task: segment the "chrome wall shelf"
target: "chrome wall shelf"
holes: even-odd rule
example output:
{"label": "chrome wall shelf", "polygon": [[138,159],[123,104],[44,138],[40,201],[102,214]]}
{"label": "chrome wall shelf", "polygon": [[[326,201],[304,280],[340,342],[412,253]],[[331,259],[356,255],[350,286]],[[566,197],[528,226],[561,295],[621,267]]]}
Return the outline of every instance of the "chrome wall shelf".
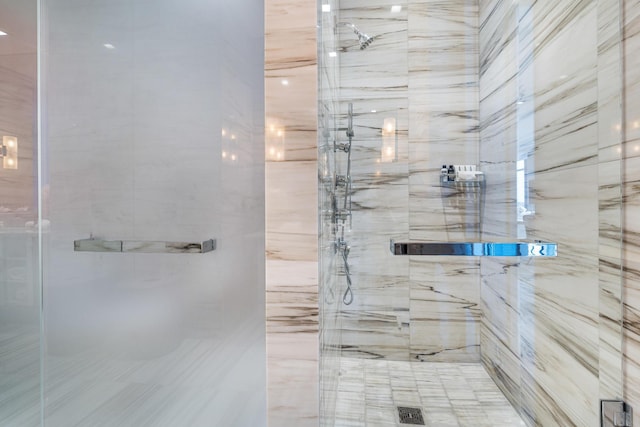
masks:
{"label": "chrome wall shelf", "polygon": [[135,253],[205,253],[210,252],[216,249],[216,239],[211,239],[200,242],[177,242],[155,241],[134,241],[112,240],[106,240],[94,238],[74,240],[74,251],[79,252],[102,252]]}
{"label": "chrome wall shelf", "polygon": [[512,256],[535,257],[557,257],[557,244],[546,242],[511,242],[507,243],[477,242],[457,242],[453,243],[447,242],[396,242],[391,239],[390,246],[390,250],[393,255],[449,256],[476,256],[493,257]]}
{"label": "chrome wall shelf", "polygon": [[482,188],[485,184],[485,180],[484,175],[477,175],[477,177],[473,179],[467,180],[461,180],[449,181],[446,175],[440,175],[440,183],[442,187],[451,188],[458,190],[468,190],[476,188]]}

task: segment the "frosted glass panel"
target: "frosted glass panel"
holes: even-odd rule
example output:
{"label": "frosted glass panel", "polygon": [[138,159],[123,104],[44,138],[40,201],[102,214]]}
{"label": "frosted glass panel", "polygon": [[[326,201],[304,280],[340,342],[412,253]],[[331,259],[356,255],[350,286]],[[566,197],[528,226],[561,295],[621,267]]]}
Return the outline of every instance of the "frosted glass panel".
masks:
{"label": "frosted glass panel", "polygon": [[0,426],[38,426],[40,421],[40,294],[38,261],[37,204],[37,176],[36,91],[37,85],[36,0],[15,1],[0,0],[0,30],[4,33],[0,37]]}
{"label": "frosted glass panel", "polygon": [[[51,228],[44,273],[46,338],[45,373],[45,425],[50,426],[91,425],[204,425],[265,425],[264,270],[263,13],[261,4],[247,0],[230,2],[191,0],[80,2],[73,0],[49,0],[44,11],[43,51],[46,170],[44,185],[46,212]],[[74,252],[74,241],[93,237],[109,241],[159,242],[200,242],[217,238],[217,250],[205,253]]]}

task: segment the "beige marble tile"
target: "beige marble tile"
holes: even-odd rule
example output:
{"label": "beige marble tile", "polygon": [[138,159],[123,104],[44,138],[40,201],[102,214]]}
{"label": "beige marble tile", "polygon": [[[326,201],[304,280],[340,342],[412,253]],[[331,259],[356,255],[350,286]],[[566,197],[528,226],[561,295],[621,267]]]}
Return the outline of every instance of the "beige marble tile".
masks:
{"label": "beige marble tile", "polygon": [[[316,16],[316,4],[284,0],[268,0],[265,4],[265,24],[266,28],[265,53],[265,92],[267,136],[271,125],[282,131],[284,142],[283,158],[288,161],[316,160],[317,89]],[[270,157],[267,146],[267,161],[278,160]]]}
{"label": "beige marble tile", "polygon": [[275,427],[302,426],[314,426],[318,424],[318,269],[317,178],[318,174],[316,133],[318,112],[317,105],[317,75],[316,4],[283,0],[268,0],[265,4],[266,47],[265,62],[266,142],[265,147],[266,169],[267,295],[267,333],[269,425]]}

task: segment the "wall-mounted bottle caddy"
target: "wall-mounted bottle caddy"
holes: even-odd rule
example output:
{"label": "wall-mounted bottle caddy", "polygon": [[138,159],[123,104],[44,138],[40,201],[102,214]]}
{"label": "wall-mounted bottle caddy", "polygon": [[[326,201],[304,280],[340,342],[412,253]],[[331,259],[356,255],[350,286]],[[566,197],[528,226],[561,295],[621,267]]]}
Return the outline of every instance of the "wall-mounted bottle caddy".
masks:
{"label": "wall-mounted bottle caddy", "polygon": [[485,176],[475,165],[443,165],[439,178],[439,185],[441,189],[441,195],[443,202],[443,209],[448,230],[457,230],[466,238],[478,238],[481,228],[484,210]]}
{"label": "wall-mounted bottle caddy", "polygon": [[440,183],[445,186],[456,188],[471,188],[483,186],[485,181],[484,173],[478,170],[475,165],[448,165],[450,166],[443,165],[441,170],[440,179]]}

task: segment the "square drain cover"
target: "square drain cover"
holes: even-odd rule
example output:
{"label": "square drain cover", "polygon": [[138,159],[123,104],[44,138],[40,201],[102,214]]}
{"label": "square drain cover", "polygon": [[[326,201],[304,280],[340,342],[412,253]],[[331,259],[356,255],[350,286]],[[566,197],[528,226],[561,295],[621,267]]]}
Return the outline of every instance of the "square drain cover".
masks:
{"label": "square drain cover", "polygon": [[425,425],[422,413],[420,408],[404,407],[398,407],[399,416],[400,420],[400,423],[404,424],[421,425]]}

